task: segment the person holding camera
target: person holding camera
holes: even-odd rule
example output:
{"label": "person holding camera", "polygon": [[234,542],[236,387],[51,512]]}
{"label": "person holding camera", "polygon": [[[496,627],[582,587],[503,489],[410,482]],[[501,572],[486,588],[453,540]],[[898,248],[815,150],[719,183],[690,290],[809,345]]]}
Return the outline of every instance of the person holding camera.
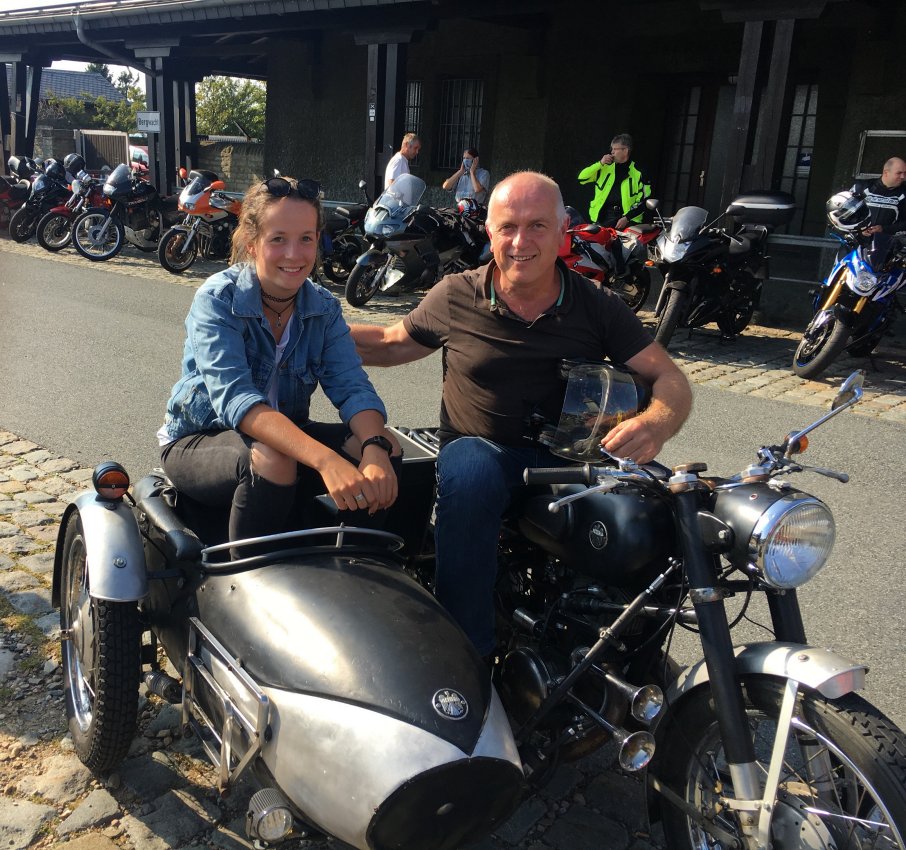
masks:
{"label": "person holding camera", "polygon": [[473,199],[482,206],[486,204],[489,190],[490,178],[489,171],[478,166],[479,158],[478,150],[474,148],[464,150],[462,161],[458,170],[443,182],[442,188],[447,191],[454,191],[454,197],[457,202],[467,198]]}

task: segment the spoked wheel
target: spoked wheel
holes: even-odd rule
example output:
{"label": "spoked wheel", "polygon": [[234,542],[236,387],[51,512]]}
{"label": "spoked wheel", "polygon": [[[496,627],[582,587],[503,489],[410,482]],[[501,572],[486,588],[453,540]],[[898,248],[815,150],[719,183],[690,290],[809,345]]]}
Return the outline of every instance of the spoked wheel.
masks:
{"label": "spoked wheel", "polygon": [[800,377],[807,378],[816,377],[828,367],[846,347],[850,338],[850,331],[831,311],[825,310],[815,315],[806,329],[794,355],[793,372]]}
{"label": "spoked wheel", "polygon": [[89,594],[85,534],[79,514],[74,512],[67,520],[62,555],[61,591],[62,665],[67,718],[76,753],[84,764],[92,770],[102,772],[115,768],[126,756],[136,730],[141,659],[141,629],[136,602],[120,603],[94,599]]}
{"label": "spoked wheel", "polygon": [[322,266],[325,276],[335,283],[341,284],[345,283],[356,264],[357,259],[366,249],[364,241],[359,237],[353,235],[341,236],[333,242],[333,249],[329,256],[324,257]]}
{"label": "spoked wheel", "polygon": [[658,320],[655,332],[655,340],[665,348],[668,346],[676,329],[684,321],[690,299],[688,292],[674,289],[670,291],[667,302]]}
{"label": "spoked wheel", "polygon": [[72,239],[74,247],[83,256],[92,261],[106,261],[116,256],[122,249],[125,237],[123,225],[110,217],[106,211],[89,211],[78,217],[72,225]]}
{"label": "spoked wheel", "polygon": [[158,257],[162,267],[174,274],[179,274],[188,268],[195,262],[197,255],[197,240],[193,240],[187,249],[186,243],[191,233],[182,228],[174,228],[167,231],[162,238],[158,247]]}
{"label": "spoked wheel", "polygon": [[387,255],[386,261],[380,265],[362,266],[356,265],[349,275],[345,288],[346,299],[349,304],[356,307],[361,306],[368,302],[378,290],[394,259],[392,255]]}
{"label": "spoked wheel", "polygon": [[611,287],[630,308],[634,312],[638,312],[647,300],[650,290],[650,274],[647,268],[641,267],[629,272],[622,280],[611,282]]}
{"label": "spoked wheel", "polygon": [[[851,848],[906,849],[906,737],[889,719],[860,697],[851,694],[833,701],[811,692],[798,695],[798,704],[785,748],[776,798],[773,802],[770,826],[770,846],[787,850],[821,850]],[[725,802],[735,794],[708,688],[685,703],[676,714],[654,770],[669,787],[719,829],[736,837],[740,847],[746,845],[733,810]],[[783,694],[782,685],[776,680],[754,677],[744,682],[748,715],[761,779],[767,776]],[[663,803],[665,837],[670,848],[706,850],[727,846],[679,808]]]}
{"label": "spoked wheel", "polygon": [[21,207],[10,217],[9,228],[9,233],[11,238],[18,243],[23,243],[29,239],[34,234],[37,217],[32,211],[26,207]]}
{"label": "spoked wheel", "polygon": [[56,252],[67,246],[71,239],[71,218],[61,213],[48,212],[38,222],[36,233],[38,242],[45,250]]}

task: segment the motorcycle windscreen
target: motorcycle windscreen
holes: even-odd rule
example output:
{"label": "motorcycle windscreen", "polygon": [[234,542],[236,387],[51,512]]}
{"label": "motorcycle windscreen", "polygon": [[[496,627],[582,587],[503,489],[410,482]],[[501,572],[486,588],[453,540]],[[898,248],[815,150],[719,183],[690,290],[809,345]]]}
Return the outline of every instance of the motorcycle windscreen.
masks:
{"label": "motorcycle windscreen", "polygon": [[417,205],[426,188],[425,182],[413,174],[404,174],[394,180],[391,186],[384,191],[374,204],[375,208],[382,208],[386,210],[392,215],[397,215],[405,209]]}
{"label": "motorcycle windscreen", "polygon": [[697,235],[702,226],[706,223],[708,216],[707,210],[693,206],[688,206],[680,209],[673,217],[670,229],[667,237],[670,241],[677,242],[689,241]]}
{"label": "motorcycle windscreen", "polygon": [[120,164],[109,174],[105,181],[103,188],[103,192],[106,196],[110,197],[129,192],[131,185],[132,172],[126,164]]}
{"label": "motorcycle windscreen", "polygon": [[650,399],[650,390],[636,375],[605,363],[582,363],[570,367],[562,410],[557,428],[543,433],[542,440],[556,455],[579,462],[601,462],[603,457],[600,444],[607,433],[619,423],[636,415],[645,407]]}

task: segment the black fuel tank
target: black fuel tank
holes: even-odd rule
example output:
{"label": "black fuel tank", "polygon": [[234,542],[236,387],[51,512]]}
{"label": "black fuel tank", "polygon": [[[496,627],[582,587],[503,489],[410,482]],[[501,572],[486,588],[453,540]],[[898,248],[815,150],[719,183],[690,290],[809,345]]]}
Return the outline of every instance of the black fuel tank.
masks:
{"label": "black fuel tank", "polygon": [[616,587],[641,588],[660,571],[667,556],[675,551],[675,531],[671,512],[663,502],[634,490],[625,490],[593,494],[563,507],[556,515],[548,512],[548,505],[556,498],[585,490],[582,485],[565,485],[554,488],[553,492],[528,498],[518,521],[519,530],[524,536],[580,573],[596,580]]}

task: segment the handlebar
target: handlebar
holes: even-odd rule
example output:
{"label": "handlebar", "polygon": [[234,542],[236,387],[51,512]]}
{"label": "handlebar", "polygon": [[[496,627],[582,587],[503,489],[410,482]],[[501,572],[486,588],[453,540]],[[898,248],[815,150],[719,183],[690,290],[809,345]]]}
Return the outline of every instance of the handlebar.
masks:
{"label": "handlebar", "polygon": [[523,478],[526,485],[541,484],[580,484],[591,485],[597,481],[597,474],[594,467],[589,464],[574,467],[538,468],[528,468],[524,470]]}

